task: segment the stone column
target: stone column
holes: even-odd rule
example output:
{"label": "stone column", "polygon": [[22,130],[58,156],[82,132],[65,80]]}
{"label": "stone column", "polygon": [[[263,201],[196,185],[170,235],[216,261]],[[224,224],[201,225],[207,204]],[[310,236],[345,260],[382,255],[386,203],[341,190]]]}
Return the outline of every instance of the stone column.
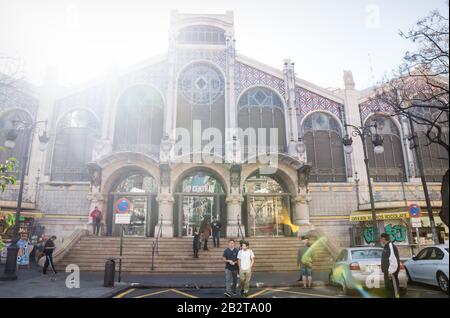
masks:
{"label": "stone column", "polygon": [[245,228],[242,224],[242,211],[241,207],[244,200],[243,195],[236,193],[234,194],[229,194],[226,199],[227,207],[227,229],[226,233],[227,237],[232,238],[237,238],[239,235],[239,228],[238,223],[240,223],[241,232],[245,234]]}
{"label": "stone column", "polygon": [[174,235],[173,208],[174,204],[174,200],[170,186],[170,177],[171,169],[169,163],[165,162],[160,164],[160,192],[156,199],[159,205],[159,221],[155,228],[155,235],[157,235],[162,223],[162,228],[161,232],[163,237],[173,237]]}
{"label": "stone column", "polygon": [[295,86],[295,77],[294,64],[291,60],[287,59],[284,62],[284,77],[286,94],[285,98],[286,104],[285,116],[286,122],[286,133],[288,148],[296,150],[298,134],[298,128],[296,107]]}
{"label": "stone column", "polygon": [[[85,225],[85,229],[90,231],[93,230],[86,227],[90,220],[90,212],[97,206],[99,210],[103,212],[103,222],[106,223],[106,213],[107,209],[105,196],[101,192],[101,187],[102,171],[101,167],[97,164],[92,162],[87,165],[91,180],[90,188],[90,192],[88,193],[86,198],[90,203],[90,207],[88,212],[87,210],[87,219]],[[106,232],[106,227],[102,230]],[[112,217],[114,218],[114,214]]]}
{"label": "stone column", "polygon": [[294,198],[295,206],[295,211],[294,222],[299,228],[296,236],[300,236],[312,229],[312,226],[310,222],[309,203],[311,200],[311,196],[309,195],[308,182],[310,172],[311,168],[309,165],[304,165],[297,170],[298,178],[298,195]]}
{"label": "stone column", "polygon": [[245,228],[242,224],[242,203],[244,199],[240,192],[240,188],[241,166],[238,164],[234,164],[231,166],[230,181],[231,187],[230,192],[226,198],[227,208],[227,231],[226,235],[231,238],[239,236],[239,224],[242,232],[245,236]]}
{"label": "stone column", "polygon": [[171,193],[160,193],[156,199],[159,205],[159,215],[160,219],[155,229],[155,235],[157,235],[159,227],[162,222],[162,237],[174,237],[173,211],[174,199]]}

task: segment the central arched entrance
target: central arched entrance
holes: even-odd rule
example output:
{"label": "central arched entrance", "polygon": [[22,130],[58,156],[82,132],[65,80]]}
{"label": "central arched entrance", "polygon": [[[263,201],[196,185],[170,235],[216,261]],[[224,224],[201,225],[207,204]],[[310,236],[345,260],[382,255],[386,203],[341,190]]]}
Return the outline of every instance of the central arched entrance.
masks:
{"label": "central arched entrance", "polygon": [[222,233],[226,233],[226,205],[225,203],[226,193],[221,182],[210,173],[201,171],[202,172],[193,172],[186,175],[182,178],[177,187],[175,195],[174,216],[174,224],[175,236],[192,236],[194,228],[200,225],[203,220],[207,219],[210,223],[215,216],[222,222]]}
{"label": "central arched entrance", "polygon": [[258,172],[256,172],[246,179],[243,190],[244,196],[244,200],[242,208],[243,212],[243,222],[246,226],[246,235],[252,237],[263,237],[286,236],[292,235],[292,231],[290,226],[292,218],[291,203],[291,195],[287,192],[282,180],[275,175],[263,175]]}
{"label": "central arched entrance", "polygon": [[158,206],[156,200],[158,190],[157,183],[153,177],[143,169],[132,169],[121,175],[116,179],[111,188],[111,192],[109,193],[108,210],[106,221],[107,227],[107,234],[115,236],[120,235],[119,225],[115,224],[114,215],[114,205],[120,198],[126,198],[131,202],[130,211],[131,223],[124,226],[124,235],[129,236],[154,236],[154,228],[158,221]]}

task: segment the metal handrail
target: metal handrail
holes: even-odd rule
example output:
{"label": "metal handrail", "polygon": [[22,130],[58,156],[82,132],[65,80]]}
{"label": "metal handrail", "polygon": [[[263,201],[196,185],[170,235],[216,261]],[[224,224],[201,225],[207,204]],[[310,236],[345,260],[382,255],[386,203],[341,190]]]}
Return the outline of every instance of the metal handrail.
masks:
{"label": "metal handrail", "polygon": [[238,215],[237,219],[238,229],[238,237],[241,237],[243,241],[244,239],[245,241],[245,236],[241,228],[240,220],[240,216]]}
{"label": "metal handrail", "polygon": [[156,240],[153,241],[152,246],[152,261],[151,269],[153,272],[154,268],[154,264],[155,250],[157,255],[158,253],[159,255],[159,238],[162,237],[162,229],[163,219],[161,214],[160,220],[159,227],[158,231],[156,235]]}

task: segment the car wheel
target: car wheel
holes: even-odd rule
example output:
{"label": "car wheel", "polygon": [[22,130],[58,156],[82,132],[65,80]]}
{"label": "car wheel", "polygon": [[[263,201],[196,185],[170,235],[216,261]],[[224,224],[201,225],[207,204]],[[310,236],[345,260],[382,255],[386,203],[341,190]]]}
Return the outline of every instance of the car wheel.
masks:
{"label": "car wheel", "polygon": [[405,269],[407,276],[407,280],[408,278],[407,284],[410,284],[414,282],[411,278],[410,274],[407,268],[405,268]]}
{"label": "car wheel", "polygon": [[438,272],[437,275],[437,281],[438,285],[442,292],[449,294],[448,283],[448,279],[444,273],[440,272]]}
{"label": "car wheel", "polygon": [[344,295],[345,295],[349,296],[351,293],[350,289],[347,286],[345,279],[343,277],[341,285],[341,289]]}

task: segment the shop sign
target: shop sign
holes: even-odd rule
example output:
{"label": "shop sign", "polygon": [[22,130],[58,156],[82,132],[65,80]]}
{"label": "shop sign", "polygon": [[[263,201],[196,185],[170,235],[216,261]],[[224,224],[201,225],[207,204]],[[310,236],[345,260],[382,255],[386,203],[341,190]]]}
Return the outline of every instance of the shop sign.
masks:
{"label": "shop sign", "polygon": [[[408,218],[409,216],[408,212],[399,212],[397,213],[377,213],[376,218],[378,220],[397,220],[405,218]],[[363,215],[353,214],[355,215],[350,215],[350,222],[361,222],[372,221],[372,215],[370,214],[361,214]]]}

